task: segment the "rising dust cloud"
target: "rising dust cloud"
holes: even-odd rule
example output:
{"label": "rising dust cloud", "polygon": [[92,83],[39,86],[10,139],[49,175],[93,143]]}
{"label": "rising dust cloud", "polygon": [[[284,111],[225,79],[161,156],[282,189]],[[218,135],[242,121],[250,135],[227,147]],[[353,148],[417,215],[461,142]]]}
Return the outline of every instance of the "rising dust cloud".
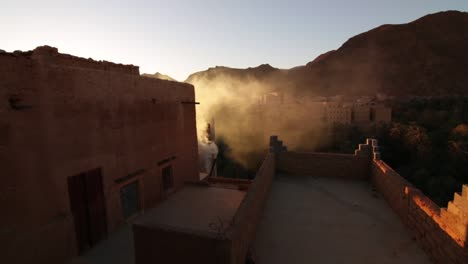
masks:
{"label": "rising dust cloud", "polygon": [[229,156],[239,162],[247,169],[254,169],[258,165],[259,157],[263,157],[268,149],[269,135],[278,135],[291,150],[314,150],[319,144],[325,129],[321,117],[323,107],[318,107],[318,103],[314,103],[306,96],[295,94],[292,86],[285,81],[269,78],[260,79],[250,76],[234,77],[227,74],[218,74],[213,78],[204,78],[196,76],[189,81],[195,86],[196,100],[201,103],[197,107],[197,128],[200,142],[204,142],[206,135],[206,125],[214,120],[217,140],[222,139],[230,148]]}

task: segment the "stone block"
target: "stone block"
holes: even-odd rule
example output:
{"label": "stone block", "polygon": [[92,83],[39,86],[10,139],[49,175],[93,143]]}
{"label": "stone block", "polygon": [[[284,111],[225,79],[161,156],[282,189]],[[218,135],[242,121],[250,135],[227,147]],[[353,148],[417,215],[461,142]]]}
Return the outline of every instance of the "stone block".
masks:
{"label": "stone block", "polygon": [[462,211],[467,212],[468,212],[468,199],[463,199],[465,198],[458,193],[455,193],[453,203],[461,209]]}
{"label": "stone block", "polygon": [[451,214],[459,215],[461,212],[460,208],[451,201],[448,203],[447,210],[447,211],[453,213]]}
{"label": "stone block", "polygon": [[462,196],[466,199],[468,200],[468,185],[463,185],[462,188]]}
{"label": "stone block", "polygon": [[378,146],[378,142],[377,139],[368,138],[367,140],[366,138],[366,144],[372,146]]}
{"label": "stone block", "polygon": [[381,155],[380,152],[374,152],[374,157],[372,157],[376,160],[380,160],[381,159]]}

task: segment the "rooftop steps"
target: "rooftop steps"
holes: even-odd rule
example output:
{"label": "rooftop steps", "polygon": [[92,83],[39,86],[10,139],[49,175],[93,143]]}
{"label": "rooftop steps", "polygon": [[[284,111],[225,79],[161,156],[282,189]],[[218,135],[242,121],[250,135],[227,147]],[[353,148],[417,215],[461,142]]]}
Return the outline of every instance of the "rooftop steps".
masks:
{"label": "rooftop steps", "polygon": [[[443,223],[444,223],[455,233],[458,238],[463,240],[466,238],[467,234],[467,228],[468,222],[466,218],[465,219],[461,218],[458,214],[453,213],[454,207],[449,204],[449,208],[441,208],[440,216]],[[447,209],[450,208],[452,209]]]}
{"label": "rooftop steps", "polygon": [[455,233],[458,238],[464,241],[468,236],[468,186],[464,185],[461,193],[455,193],[453,201],[449,201],[447,208],[441,208],[440,216],[443,223],[446,223],[449,227]]}
{"label": "rooftop steps", "polygon": [[461,195],[459,193],[455,193],[453,203],[463,211],[466,212],[468,212],[468,199],[466,199]]}
{"label": "rooftop steps", "polygon": [[450,212],[455,215],[459,216],[462,220],[462,222],[464,222],[468,224],[468,211],[465,211],[464,208],[459,208],[461,207],[457,205],[452,201],[448,203],[447,211]]}
{"label": "rooftop steps", "polygon": [[462,195],[467,201],[468,199],[468,185],[463,185],[462,188]]}

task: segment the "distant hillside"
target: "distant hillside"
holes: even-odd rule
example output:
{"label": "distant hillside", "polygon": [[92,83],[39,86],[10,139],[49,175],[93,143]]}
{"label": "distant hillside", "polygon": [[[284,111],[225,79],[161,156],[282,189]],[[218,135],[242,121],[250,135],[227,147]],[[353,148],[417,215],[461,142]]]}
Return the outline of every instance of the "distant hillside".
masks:
{"label": "distant hillside", "polygon": [[167,75],[157,72],[154,74],[148,74],[146,73],[142,74],[143,76],[155,78],[161,79],[165,80],[176,81],[176,80]]}
{"label": "distant hillside", "polygon": [[308,64],[287,70],[281,70],[264,64],[254,68],[240,69],[234,69],[226,67],[217,67],[193,74],[185,81],[195,85],[197,89],[208,89],[210,82],[220,80],[221,76],[246,80],[252,80],[263,83],[273,90],[290,88],[291,92],[306,95],[332,95],[336,94],[365,95],[372,95],[379,92],[391,95],[468,95],[468,12],[448,11],[425,16],[408,24],[394,25],[383,25],[374,29],[351,38],[338,49],[321,55]]}
{"label": "distant hillside", "polygon": [[208,70],[195,73],[190,75],[185,82],[189,83],[202,78],[208,80],[212,80],[217,78],[221,75],[232,78],[239,79],[247,79],[252,78],[260,80],[264,80],[269,78],[278,73],[279,69],[273,67],[268,64],[263,64],[259,66],[254,68],[240,69],[232,68],[221,66],[217,66],[213,68],[209,68]]}

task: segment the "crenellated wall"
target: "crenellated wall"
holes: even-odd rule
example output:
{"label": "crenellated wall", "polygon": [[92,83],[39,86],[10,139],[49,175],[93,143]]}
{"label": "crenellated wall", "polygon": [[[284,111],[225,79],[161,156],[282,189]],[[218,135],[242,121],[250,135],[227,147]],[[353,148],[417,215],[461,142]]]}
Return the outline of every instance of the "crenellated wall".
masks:
{"label": "crenellated wall", "polygon": [[277,153],[277,165],[276,169],[280,173],[299,175],[304,175],[320,177],[331,177],[352,180],[363,180],[368,179],[370,170],[370,163],[372,152],[371,142],[364,144],[360,144],[354,155],[348,154],[322,153],[313,152],[309,153],[301,152],[287,152],[285,151]]}
{"label": "crenellated wall", "polygon": [[468,202],[468,191],[465,185],[462,194],[455,194],[455,201],[450,203],[448,210],[438,206],[418,189],[414,187],[383,161],[375,158],[372,162],[371,182],[388,203],[389,205],[400,218],[403,223],[407,226],[409,231],[435,263],[443,263],[464,264],[468,263],[468,245],[467,240],[468,219],[462,210],[456,210],[465,204],[464,198]]}
{"label": "crenellated wall", "polygon": [[274,138],[275,144],[281,146],[276,148],[276,159],[276,169],[278,173],[324,177],[330,177],[354,180],[369,180],[407,227],[409,231],[435,263],[445,263],[464,264],[468,263],[468,186],[463,186],[462,193],[455,193],[453,201],[449,203],[447,208],[440,208],[419,190],[407,181],[383,161],[381,160],[377,140],[369,138],[365,144],[360,144],[354,155],[323,153],[304,153],[281,151],[282,142],[276,142],[278,138]]}

